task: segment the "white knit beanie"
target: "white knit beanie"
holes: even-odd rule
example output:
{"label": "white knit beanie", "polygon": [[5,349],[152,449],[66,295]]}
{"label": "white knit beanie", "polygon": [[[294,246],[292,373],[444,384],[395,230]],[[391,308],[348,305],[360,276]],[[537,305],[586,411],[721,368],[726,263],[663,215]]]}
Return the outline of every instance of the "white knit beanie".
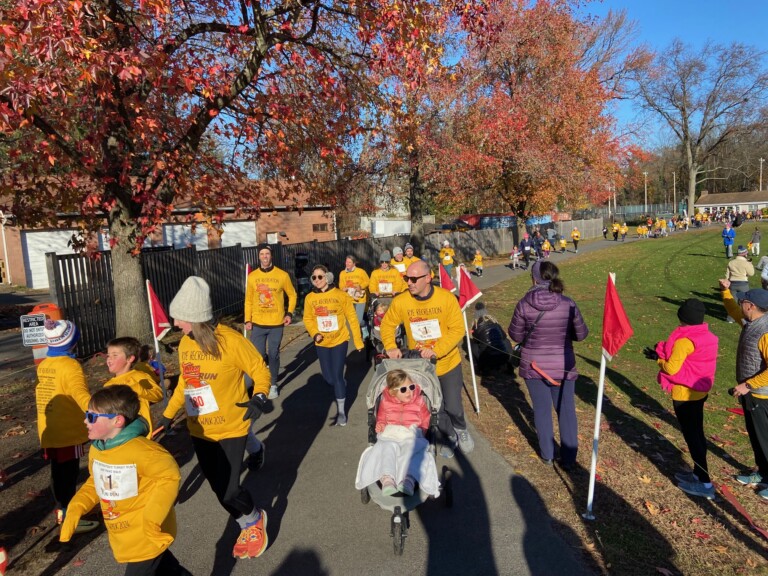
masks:
{"label": "white knit beanie", "polygon": [[65,320],[56,320],[46,319],[43,332],[47,343],[50,348],[68,349],[74,346],[77,342],[79,338],[79,333],[76,327],[72,322]]}
{"label": "white knit beanie", "polygon": [[169,308],[169,312],[172,318],[186,322],[201,323],[210,321],[213,318],[209,284],[203,279],[196,276],[190,276],[185,281],[180,289],[172,301]]}

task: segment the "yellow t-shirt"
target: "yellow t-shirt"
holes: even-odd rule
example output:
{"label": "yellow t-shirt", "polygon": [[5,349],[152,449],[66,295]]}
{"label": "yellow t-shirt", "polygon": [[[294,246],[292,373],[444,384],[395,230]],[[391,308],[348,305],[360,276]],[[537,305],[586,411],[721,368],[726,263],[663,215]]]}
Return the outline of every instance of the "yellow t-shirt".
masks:
{"label": "yellow t-shirt", "polygon": [[[483,256],[477,253],[474,257],[472,264],[476,267],[483,267]],[[544,248],[547,249],[549,248]]]}
{"label": "yellow t-shirt", "polygon": [[[283,325],[286,314],[293,314],[296,306],[297,295],[290,278],[287,273],[276,267],[272,267],[268,272],[258,268],[249,274],[246,287],[244,318],[245,322],[249,322],[262,327],[274,327]],[[285,306],[285,294],[288,298],[287,313]]]}
{"label": "yellow t-shirt", "polygon": [[369,276],[363,269],[356,267],[351,271],[344,270],[340,272],[338,286],[341,290],[346,291],[353,299],[353,303],[365,303],[367,299],[366,291],[369,285]]}
{"label": "yellow t-shirt", "polygon": [[392,295],[405,291],[407,287],[400,274],[397,269],[391,267],[385,271],[380,268],[375,270],[371,273],[369,285],[369,290],[371,294],[382,295]]}
{"label": "yellow t-shirt", "polygon": [[443,266],[452,265],[454,264],[455,253],[453,249],[449,247],[444,247],[439,251],[440,262]]}
{"label": "yellow t-shirt", "polygon": [[350,336],[347,327],[347,322],[352,330],[352,338],[357,349],[362,349],[364,345],[359,324],[351,299],[347,293],[335,288],[331,288],[324,292],[313,292],[307,295],[305,299],[303,320],[306,330],[313,339],[319,333],[323,335],[323,340],[315,345],[322,347],[333,347],[349,340]]}
{"label": "yellow t-shirt", "polygon": [[437,376],[441,376],[460,364],[461,358],[458,346],[465,334],[463,319],[456,297],[450,292],[442,288],[433,287],[431,296],[424,300],[417,299],[409,293],[400,294],[394,298],[381,323],[381,335],[384,348],[388,350],[396,348],[395,333],[398,326],[402,324],[406,329],[408,349],[430,348],[434,350],[438,358],[436,369]]}
{"label": "yellow t-shirt", "polygon": [[106,387],[120,384],[129,386],[138,395],[140,403],[139,415],[145,419],[148,424],[149,428],[148,438],[151,438],[154,427],[151,417],[150,408],[150,404],[161,401],[163,398],[162,388],[155,382],[144,372],[139,370],[133,369],[122,375],[116,375],[105,383],[103,387]]}
{"label": "yellow t-shirt", "polygon": [[78,445],[88,442],[88,432],[84,421],[90,400],[90,394],[82,367],[77,360],[68,356],[57,356],[44,359],[37,368],[38,383],[35,390],[36,397],[38,434],[42,448],[60,448]]}

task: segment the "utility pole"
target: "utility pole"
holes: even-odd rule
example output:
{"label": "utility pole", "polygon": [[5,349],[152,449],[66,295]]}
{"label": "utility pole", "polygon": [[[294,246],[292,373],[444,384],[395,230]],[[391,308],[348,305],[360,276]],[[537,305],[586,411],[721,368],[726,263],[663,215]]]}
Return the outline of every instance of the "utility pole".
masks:
{"label": "utility pole", "polygon": [[643,171],[644,179],[644,211],[647,217],[648,213],[648,209],[647,190],[647,171]]}
{"label": "utility pole", "polygon": [[760,158],[759,160],[760,164],[759,177],[759,191],[762,191],[762,174],[764,158]]}
{"label": "utility pole", "polygon": [[677,213],[676,192],[676,172],[673,172],[673,213]]}

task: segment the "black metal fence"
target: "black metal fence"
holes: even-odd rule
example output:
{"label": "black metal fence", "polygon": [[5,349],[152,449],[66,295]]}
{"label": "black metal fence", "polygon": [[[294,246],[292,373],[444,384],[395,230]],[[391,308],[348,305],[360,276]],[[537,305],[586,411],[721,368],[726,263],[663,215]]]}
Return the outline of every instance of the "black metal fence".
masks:
{"label": "black metal fence", "polygon": [[[89,356],[105,349],[107,342],[115,336],[115,302],[110,251],[104,251],[93,257],[71,254],[62,255],[51,253],[46,254],[49,280],[53,299],[62,310],[65,317],[75,322],[83,335],[77,352],[82,356]],[[238,315],[243,313],[245,290],[245,266],[258,267],[257,248],[236,246],[198,252],[195,248],[152,250],[141,253],[144,278],[149,279],[165,310],[187,277],[194,274],[203,278],[210,284],[213,309],[220,315]],[[272,246],[274,264],[287,272],[300,293],[302,285],[308,287],[308,274],[314,264],[323,264],[336,274],[343,269],[345,256],[352,254],[358,260],[359,266],[369,272],[379,266],[379,256],[385,249],[390,251],[396,246],[402,247],[410,240],[405,235],[392,237],[316,242]],[[493,229],[430,235],[426,237],[420,257],[436,265],[440,248],[444,240],[449,240],[459,261],[470,262],[478,248],[484,256],[507,255],[517,242],[517,229]],[[602,221],[596,220],[593,227],[587,221],[577,222],[584,238],[600,235]]]}

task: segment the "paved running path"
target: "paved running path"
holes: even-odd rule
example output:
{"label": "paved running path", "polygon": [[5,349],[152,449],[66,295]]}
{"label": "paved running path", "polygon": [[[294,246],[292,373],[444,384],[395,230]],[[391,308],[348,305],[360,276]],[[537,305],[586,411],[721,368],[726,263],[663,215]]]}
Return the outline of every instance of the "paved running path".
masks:
{"label": "paved running path", "polygon": [[[449,510],[442,499],[427,502],[410,514],[410,531],[403,556],[395,557],[389,531],[391,514],[371,502],[364,506],[353,484],[358,460],[367,443],[366,410],[364,396],[371,371],[362,354],[351,352],[348,359],[349,425],[344,428],[332,427],[333,392],[322,380],[314,349],[305,334],[291,342],[282,353],[282,391],[274,412],[257,421],[268,452],[264,469],[244,478],[258,505],[267,509],[270,546],[261,558],[235,561],[230,552],[238,531],[200,475],[190,448],[177,455],[182,461],[182,488],[176,509],[179,529],[172,551],[193,574],[219,576],[252,574],[287,575],[425,575],[432,576],[590,574],[579,554],[554,533],[552,520],[534,486],[514,471],[470,425],[477,443],[474,452],[448,461],[438,457],[438,468],[447,465],[454,471],[454,506]],[[104,533],[85,546],[63,572],[93,576],[113,576],[123,572],[113,559]],[[484,277],[475,280],[481,290],[522,273],[499,265],[486,267]],[[583,253],[615,245],[602,239],[581,244]],[[553,263],[576,256],[570,252],[552,256]]]}

